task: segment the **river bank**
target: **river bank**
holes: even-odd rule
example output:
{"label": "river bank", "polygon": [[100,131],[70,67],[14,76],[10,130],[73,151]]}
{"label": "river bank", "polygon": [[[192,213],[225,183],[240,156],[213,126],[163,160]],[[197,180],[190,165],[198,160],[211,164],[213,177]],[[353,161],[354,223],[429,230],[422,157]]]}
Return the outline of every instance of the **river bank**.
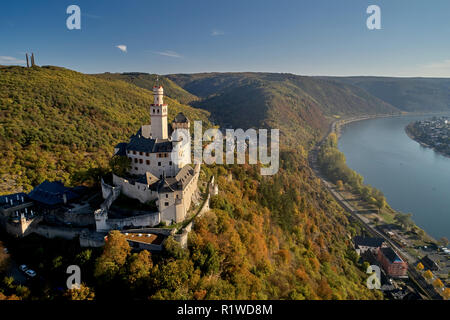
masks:
{"label": "river bank", "polygon": [[422,147],[431,149],[435,152],[445,157],[450,158],[450,155],[446,153],[440,151],[434,147],[422,141],[417,137],[414,134],[410,129],[410,125],[414,124],[412,122],[405,127],[405,132],[410,139],[420,144]]}
{"label": "river bank", "polygon": [[[436,113],[424,113],[412,113],[390,114],[369,115],[363,116],[353,117],[342,119],[337,120],[332,123],[330,131],[328,135],[332,133],[336,134],[339,140],[341,136],[341,131],[343,127],[352,123],[361,121],[374,119],[381,118],[390,118],[408,116],[427,116],[432,115],[443,114],[442,112]],[[410,229],[422,230],[423,234],[419,236],[421,241],[425,243],[433,243],[437,245],[438,241],[432,236],[423,229],[422,229],[414,222]],[[401,214],[401,213],[391,207],[386,199],[387,205],[389,209],[391,217],[384,216],[384,220],[386,220],[390,222],[394,221],[395,216]],[[360,206],[367,208],[372,206],[366,201],[359,201],[364,203]],[[350,189],[345,191],[357,198],[357,196]],[[402,227],[401,227],[405,233],[408,230]],[[327,138],[325,136],[324,140]]]}

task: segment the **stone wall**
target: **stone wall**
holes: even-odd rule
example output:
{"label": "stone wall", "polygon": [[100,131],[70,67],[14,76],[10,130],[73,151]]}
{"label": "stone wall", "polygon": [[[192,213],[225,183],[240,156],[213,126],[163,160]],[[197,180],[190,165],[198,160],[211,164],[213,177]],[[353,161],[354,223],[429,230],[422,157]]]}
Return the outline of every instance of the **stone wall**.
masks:
{"label": "stone wall", "polygon": [[126,227],[142,227],[155,226],[160,223],[160,216],[159,212],[154,212],[152,213],[119,219],[107,219],[106,222],[110,229],[116,229],[120,230]]}
{"label": "stone wall", "polygon": [[[116,186],[120,186],[123,194],[130,198],[137,199],[142,203],[146,203],[150,201],[154,200],[158,198],[158,193],[150,190],[148,185],[136,182],[133,183],[126,179],[120,177],[113,174],[113,184]],[[102,187],[103,189],[103,184]]]}
{"label": "stone wall", "polygon": [[47,238],[51,239],[56,237],[65,239],[70,240],[75,238],[81,235],[82,233],[87,231],[87,229],[83,228],[73,228],[59,227],[55,227],[43,225],[37,225],[33,230],[33,232]]}

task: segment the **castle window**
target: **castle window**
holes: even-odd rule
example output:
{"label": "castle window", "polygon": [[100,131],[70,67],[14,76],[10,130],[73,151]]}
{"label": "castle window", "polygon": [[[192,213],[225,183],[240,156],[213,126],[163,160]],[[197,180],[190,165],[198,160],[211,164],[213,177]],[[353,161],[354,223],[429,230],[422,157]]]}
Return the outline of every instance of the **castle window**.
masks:
{"label": "castle window", "polygon": [[169,161],[169,165],[172,165],[172,161]]}
{"label": "castle window", "polygon": [[136,155],[136,151],[133,151],[133,154]]}
{"label": "castle window", "polygon": [[159,113],[159,109],[158,108],[157,113]]}
{"label": "castle window", "polygon": [[161,162],[158,162],[158,166],[161,166]]}
{"label": "castle window", "polygon": [[146,160],[146,164],[149,165],[150,165],[150,160]]}
{"label": "castle window", "polygon": [[136,158],[134,158],[134,162],[137,163],[138,161],[138,159]]}
{"label": "castle window", "polygon": [[143,154],[143,152],[138,152],[140,153],[138,154],[142,156]]}
{"label": "castle window", "polygon": [[149,153],[147,152],[146,151],[146,156],[149,157]]}
{"label": "castle window", "polygon": [[133,169],[138,170],[138,168],[136,167]]}
{"label": "castle window", "polygon": [[165,205],[166,207],[170,205],[169,204],[168,202],[165,202]]}
{"label": "castle window", "polygon": [[143,159],[139,159],[139,163],[142,164],[143,163]]}
{"label": "castle window", "polygon": [[168,198],[168,194],[164,195],[167,197],[165,198]]}

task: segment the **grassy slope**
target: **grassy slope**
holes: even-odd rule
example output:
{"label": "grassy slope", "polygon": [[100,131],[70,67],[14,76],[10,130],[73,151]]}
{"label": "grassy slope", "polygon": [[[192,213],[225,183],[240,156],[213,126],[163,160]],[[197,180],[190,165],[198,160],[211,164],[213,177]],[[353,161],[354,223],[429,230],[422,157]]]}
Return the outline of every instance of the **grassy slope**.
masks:
{"label": "grassy slope", "polygon": [[[17,67],[0,68],[0,98],[1,114],[0,143],[2,151],[0,159],[2,179],[7,179],[0,192],[12,192],[15,184],[17,189],[25,188],[27,190],[46,179],[62,179],[69,182],[75,173],[92,168],[105,165],[116,143],[125,140],[143,124],[148,123],[150,118],[148,109],[153,98],[149,91],[119,80],[111,81],[65,69],[56,67],[29,68]],[[190,119],[200,119],[207,121],[209,113],[179,103],[172,99],[166,98],[169,107],[169,120],[182,110]]]}
{"label": "grassy slope", "polygon": [[[97,77],[109,80],[122,80],[133,84],[139,87],[152,91],[153,87],[157,82],[157,75],[155,74],[142,73],[134,72],[128,73],[109,73],[95,74]],[[196,100],[199,98],[188,92],[179,86],[169,79],[163,76],[159,76],[159,83],[164,87],[164,91],[165,95],[180,102],[180,103],[187,104]]]}

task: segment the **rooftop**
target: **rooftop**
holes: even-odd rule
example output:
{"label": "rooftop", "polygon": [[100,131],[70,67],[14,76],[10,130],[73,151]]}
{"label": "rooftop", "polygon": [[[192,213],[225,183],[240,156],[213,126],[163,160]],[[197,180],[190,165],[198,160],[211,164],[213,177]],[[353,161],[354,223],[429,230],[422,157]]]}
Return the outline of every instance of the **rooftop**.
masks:
{"label": "rooftop", "polygon": [[354,236],[354,241],[355,247],[364,246],[377,248],[382,246],[382,244],[386,241],[382,238],[366,237],[356,236],[355,238]]}
{"label": "rooftop", "polygon": [[64,203],[64,194],[67,202],[68,202],[77,198],[81,195],[75,191],[80,191],[75,189],[67,187],[60,181],[55,181],[51,182],[46,179],[44,182],[34,188],[28,195],[32,200],[48,205],[55,205]]}
{"label": "rooftop", "polygon": [[403,261],[391,247],[386,247],[384,248],[380,248],[381,251],[386,258],[392,263],[399,263],[403,262]]}
{"label": "rooftop", "polygon": [[[134,151],[150,153],[165,152],[171,152],[173,148],[172,142],[167,139],[156,139],[146,138],[139,134],[138,134],[131,137],[130,142],[126,145],[125,149]],[[120,144],[116,146],[117,148]]]}

